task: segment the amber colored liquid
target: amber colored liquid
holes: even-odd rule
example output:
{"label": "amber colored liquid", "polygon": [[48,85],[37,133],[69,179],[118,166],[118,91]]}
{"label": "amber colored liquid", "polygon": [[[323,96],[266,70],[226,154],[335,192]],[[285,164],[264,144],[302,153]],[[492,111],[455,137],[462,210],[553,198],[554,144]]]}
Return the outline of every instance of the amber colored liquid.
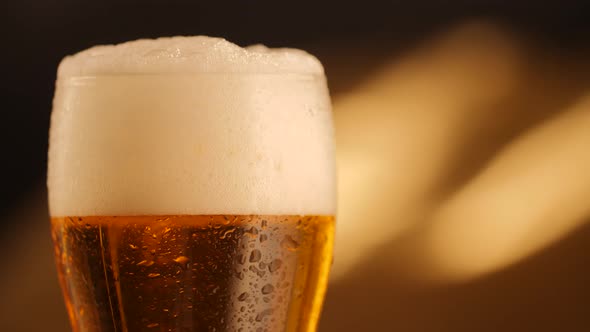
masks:
{"label": "amber colored liquid", "polygon": [[330,216],[208,215],[180,216],[142,216],[66,217],[52,218],[52,230],[59,274],[71,323],[74,331],[278,331],[315,331],[327,283],[329,268],[331,264],[334,230],[334,218]]}

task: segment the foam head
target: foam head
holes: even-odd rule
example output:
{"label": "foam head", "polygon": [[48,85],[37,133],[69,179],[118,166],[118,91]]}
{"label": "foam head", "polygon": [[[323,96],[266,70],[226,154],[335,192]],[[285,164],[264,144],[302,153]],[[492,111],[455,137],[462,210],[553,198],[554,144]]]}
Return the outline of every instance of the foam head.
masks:
{"label": "foam head", "polygon": [[300,50],[284,49],[273,50],[259,45],[243,48],[221,39],[198,36],[142,40],[111,46],[98,46],[65,58],[59,68],[51,122],[48,179],[50,211],[52,216],[198,214],[334,214],[335,196],[333,137],[331,107],[322,66],[316,58]]}

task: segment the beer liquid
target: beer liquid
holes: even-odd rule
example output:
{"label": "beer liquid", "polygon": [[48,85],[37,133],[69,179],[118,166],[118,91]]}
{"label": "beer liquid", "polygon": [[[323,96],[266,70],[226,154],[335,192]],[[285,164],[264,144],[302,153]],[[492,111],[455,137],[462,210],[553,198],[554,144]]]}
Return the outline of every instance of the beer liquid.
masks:
{"label": "beer liquid", "polygon": [[328,216],[202,215],[196,216],[136,216],[66,217],[52,218],[52,232],[58,269],[69,316],[74,331],[106,332],[119,331],[315,331],[320,312],[332,257],[334,217]]}

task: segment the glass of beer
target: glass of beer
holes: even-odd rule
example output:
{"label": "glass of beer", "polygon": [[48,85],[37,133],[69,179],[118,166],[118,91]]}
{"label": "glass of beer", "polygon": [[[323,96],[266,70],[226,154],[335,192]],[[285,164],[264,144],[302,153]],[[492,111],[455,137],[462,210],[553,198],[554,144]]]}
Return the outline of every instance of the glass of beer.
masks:
{"label": "glass of beer", "polygon": [[325,293],[332,257],[335,203],[335,171],[331,106],[323,69],[317,58],[297,49],[269,49],[260,45],[242,48],[224,40],[200,36],[140,40],[117,45],[95,47],[65,58],[59,65],[51,124],[48,173],[49,201],[56,262],[73,331],[315,331]]}

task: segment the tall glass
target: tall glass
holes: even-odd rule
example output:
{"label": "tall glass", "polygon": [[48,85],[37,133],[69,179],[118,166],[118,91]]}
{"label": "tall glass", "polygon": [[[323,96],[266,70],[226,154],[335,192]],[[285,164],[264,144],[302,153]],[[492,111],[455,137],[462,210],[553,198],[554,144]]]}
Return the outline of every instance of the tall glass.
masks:
{"label": "tall glass", "polygon": [[242,49],[225,41],[200,36],[135,42],[85,51],[63,61],[58,72],[51,125],[48,176],[51,221],[58,271],[73,331],[315,331],[326,287],[333,246],[335,199],[331,109],[325,76],[312,65],[316,59],[299,51],[273,51],[263,48]]}

